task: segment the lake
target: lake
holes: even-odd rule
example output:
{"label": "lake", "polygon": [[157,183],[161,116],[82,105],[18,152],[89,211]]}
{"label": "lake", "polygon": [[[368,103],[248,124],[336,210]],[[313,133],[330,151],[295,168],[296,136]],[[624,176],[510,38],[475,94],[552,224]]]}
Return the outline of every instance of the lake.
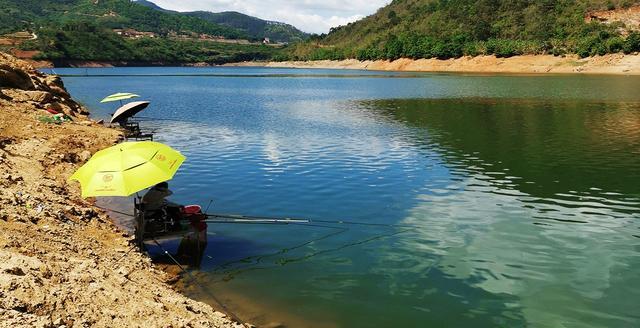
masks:
{"label": "lake", "polygon": [[[153,103],[142,114],[144,127],[155,130],[156,140],[173,146],[188,157],[170,185],[176,201],[206,205],[213,200],[209,212],[372,223],[382,225],[358,225],[320,222],[312,225],[209,224],[209,242],[200,268],[192,271],[195,279],[185,278],[179,286],[187,295],[216,306],[214,296],[242,319],[261,326],[330,327],[640,327],[640,77],[560,75],[470,75],[298,69],[216,68],[133,68],[55,69],[73,96],[91,109],[95,118],[108,118],[117,105],[98,103],[104,96],[117,92],[134,92]],[[168,242],[166,247],[175,250],[178,242]]]}

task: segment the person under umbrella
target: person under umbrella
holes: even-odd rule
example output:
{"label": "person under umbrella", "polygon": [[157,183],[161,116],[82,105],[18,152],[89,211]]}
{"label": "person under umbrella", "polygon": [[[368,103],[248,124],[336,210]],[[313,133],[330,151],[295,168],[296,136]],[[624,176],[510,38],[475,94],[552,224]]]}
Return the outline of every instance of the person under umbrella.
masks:
{"label": "person under umbrella", "polygon": [[145,215],[148,217],[152,217],[156,215],[161,214],[163,210],[166,211],[167,215],[173,220],[173,227],[179,227],[179,221],[183,219],[182,214],[182,205],[172,202],[166,199],[166,198],[174,193],[168,189],[168,183],[165,181],[157,184],[148,190],[142,198],[142,203],[144,206]]}

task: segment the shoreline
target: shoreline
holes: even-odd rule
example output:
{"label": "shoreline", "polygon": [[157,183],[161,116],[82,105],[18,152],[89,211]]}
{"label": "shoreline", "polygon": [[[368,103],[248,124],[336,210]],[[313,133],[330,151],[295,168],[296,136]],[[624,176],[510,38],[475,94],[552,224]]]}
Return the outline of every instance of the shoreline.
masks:
{"label": "shoreline", "polygon": [[[58,327],[63,326],[122,327],[174,326],[238,328],[245,326],[207,304],[193,300],[178,292],[172,284],[177,278],[170,268],[164,271],[147,256],[135,250],[131,236],[117,227],[107,213],[97,206],[94,199],[81,199],[79,184],[66,179],[97,151],[117,143],[122,137],[120,131],[102,126],[88,117],[89,112],[71,98],[59,77],[40,73],[25,62],[0,53],[0,184],[0,327]],[[72,117],[71,121],[55,124],[46,109],[54,110]]]}
{"label": "shoreline", "polygon": [[221,66],[244,67],[299,68],[334,69],[410,72],[452,73],[474,73],[489,74],[498,73],[521,74],[603,74],[626,75],[640,75],[640,55],[609,54],[602,56],[579,58],[576,54],[562,57],[549,55],[525,55],[506,58],[498,58],[494,56],[460,57],[460,58],[443,60],[439,59],[411,59],[403,58],[392,61],[385,60],[367,61],[361,61],[353,59],[339,60],[268,62],[246,62],[226,64]]}
{"label": "shoreline", "polygon": [[523,55],[504,58],[499,58],[492,55],[488,56],[464,57],[453,59],[415,59],[401,58],[393,61],[385,60],[374,60],[360,61],[355,59],[337,60],[265,62],[257,61],[230,63],[220,65],[205,63],[184,63],[105,61],[77,61],[71,60],[58,62],[27,60],[35,68],[93,68],[116,67],[256,67],[283,68],[342,69],[380,71],[415,72],[448,73],[468,73],[491,74],[495,73],[522,74],[601,74],[624,75],[640,75],[640,54],[618,54],[581,58],[576,55],[557,56],[549,55]]}

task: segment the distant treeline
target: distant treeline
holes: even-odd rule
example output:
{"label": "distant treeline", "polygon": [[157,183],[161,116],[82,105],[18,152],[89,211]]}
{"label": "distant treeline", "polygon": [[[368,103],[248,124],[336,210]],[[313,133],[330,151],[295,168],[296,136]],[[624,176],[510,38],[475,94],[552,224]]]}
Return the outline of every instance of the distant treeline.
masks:
{"label": "distant treeline", "polygon": [[24,50],[38,50],[42,53],[35,59],[60,60],[155,62],[174,63],[189,63],[204,62],[212,64],[256,60],[269,60],[280,50],[271,46],[224,43],[210,41],[192,40],[176,40],[162,37],[150,38],[129,39],[123,38],[112,31],[90,22],[82,22],[74,21],[55,28],[44,28],[39,30],[38,39],[25,42],[20,47]]}

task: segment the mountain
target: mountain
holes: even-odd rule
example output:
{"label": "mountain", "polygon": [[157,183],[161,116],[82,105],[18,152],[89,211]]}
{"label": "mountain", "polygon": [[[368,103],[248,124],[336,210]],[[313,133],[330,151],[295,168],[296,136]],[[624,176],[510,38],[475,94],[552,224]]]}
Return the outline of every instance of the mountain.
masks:
{"label": "mountain", "polygon": [[174,13],[178,13],[177,11],[173,11],[165,9],[159,6],[152,2],[144,0],[133,0],[133,2],[135,2],[139,4],[150,8],[156,10],[166,12]]}
{"label": "mountain", "polygon": [[329,34],[314,38],[296,47],[291,54],[291,59],[332,59],[355,58],[362,59],[433,58],[451,58],[469,55],[493,54],[504,57],[523,54],[536,54],[549,53],[559,55],[571,53],[587,56],[624,51],[630,52],[640,50],[640,35],[631,31],[620,22],[603,22],[598,19],[590,19],[592,11],[629,7],[640,2],[625,0],[465,0],[395,0],[374,14],[359,21],[331,29]]}
{"label": "mountain", "polygon": [[234,61],[271,59],[280,49],[259,44],[250,44],[245,40],[251,38],[244,31],[196,17],[149,7],[139,3],[126,0],[0,0],[0,50],[9,50],[16,45],[15,39],[2,34],[19,31],[28,31],[36,34],[38,38],[31,40],[18,40],[18,49],[37,54],[35,58],[63,62],[74,60],[132,62],[141,64],[150,63],[193,63],[197,62],[220,63]]}
{"label": "mountain", "polygon": [[0,32],[5,32],[23,28],[31,28],[36,25],[51,25],[82,21],[88,21],[107,28],[131,28],[141,31],[165,34],[171,31],[201,33],[220,36],[227,38],[247,38],[246,34],[240,30],[206,21],[198,18],[157,10],[126,0],[0,0]]}
{"label": "mountain", "polygon": [[244,32],[251,38],[255,40],[262,40],[268,37],[272,42],[287,43],[301,41],[308,38],[309,34],[301,31],[289,24],[278,22],[265,20],[237,12],[231,11],[215,13],[206,11],[183,12],[179,12],[167,10],[158,6],[152,2],[144,0],[137,0],[136,3],[140,4],[159,11],[175,13],[193,17],[200,18],[209,22],[237,29]]}
{"label": "mountain", "polygon": [[269,38],[273,42],[281,42],[288,43],[300,41],[308,38],[309,34],[301,31],[291,25],[284,23],[264,20],[240,13],[231,11],[227,12],[214,13],[203,11],[183,13],[190,16],[196,17],[218,24],[235,28],[240,30],[257,39]]}

